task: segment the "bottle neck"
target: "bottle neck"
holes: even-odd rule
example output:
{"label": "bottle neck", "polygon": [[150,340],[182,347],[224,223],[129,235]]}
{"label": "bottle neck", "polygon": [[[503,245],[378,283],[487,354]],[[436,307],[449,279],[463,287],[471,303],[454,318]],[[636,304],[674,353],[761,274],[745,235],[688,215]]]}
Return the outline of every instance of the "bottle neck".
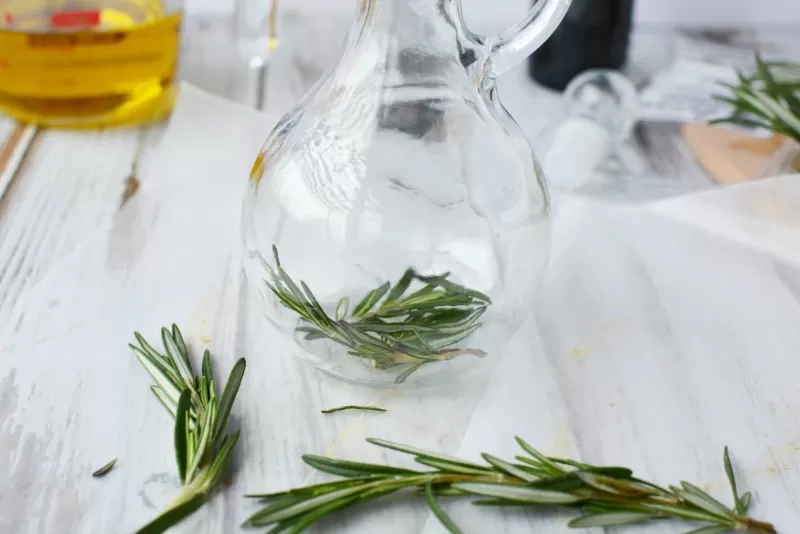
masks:
{"label": "bottle neck", "polygon": [[480,45],[464,27],[460,9],[460,0],[360,0],[358,21],[351,35],[351,45],[360,42],[380,52],[384,57],[402,61],[403,58],[414,62],[437,56],[440,60],[458,62],[465,68],[473,63]]}
{"label": "bottle neck", "polygon": [[366,15],[373,14],[381,17],[388,16],[396,18],[410,18],[419,17],[429,19],[437,13],[447,12],[459,3],[459,0],[360,0],[359,6],[359,10],[362,15]]}

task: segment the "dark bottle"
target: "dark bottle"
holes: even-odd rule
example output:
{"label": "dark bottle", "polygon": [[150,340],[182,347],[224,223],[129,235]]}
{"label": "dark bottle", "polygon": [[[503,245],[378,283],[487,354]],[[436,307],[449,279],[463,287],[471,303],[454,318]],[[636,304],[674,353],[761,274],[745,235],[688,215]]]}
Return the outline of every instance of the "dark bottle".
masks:
{"label": "dark bottle", "polygon": [[634,0],[574,0],[563,22],[545,44],[531,56],[529,62],[531,75],[537,82],[551,89],[563,90],[575,76],[591,68],[620,69],[626,62],[630,36]]}

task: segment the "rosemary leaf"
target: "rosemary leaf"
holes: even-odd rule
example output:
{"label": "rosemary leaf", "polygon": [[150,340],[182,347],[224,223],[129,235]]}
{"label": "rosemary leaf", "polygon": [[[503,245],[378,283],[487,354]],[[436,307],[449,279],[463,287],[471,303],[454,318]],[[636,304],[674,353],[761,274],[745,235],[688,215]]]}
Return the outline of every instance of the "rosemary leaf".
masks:
{"label": "rosemary leaf", "polygon": [[110,472],[114,467],[117,462],[117,458],[114,458],[106,464],[92,473],[92,476],[96,478],[100,478],[104,476]]}
{"label": "rosemary leaf", "polygon": [[211,356],[209,350],[205,350],[204,353],[202,363],[202,374],[209,382],[213,380],[213,374],[211,364]]}
{"label": "rosemary leaf", "polygon": [[384,307],[393,303],[399,299],[408,289],[415,276],[415,271],[410,268],[406,270],[401,278],[389,292],[382,306]]}
{"label": "rosemary leaf", "polygon": [[267,531],[267,534],[275,534],[284,533],[288,531],[288,529],[295,525],[301,518],[295,518],[293,519],[286,520],[277,524],[274,528]]}
{"label": "rosemary leaf", "polygon": [[742,515],[745,513],[746,509],[738,494],[738,490],[732,465],[730,458],[728,446],[724,447],[723,459],[724,467],[731,489],[734,501],[734,508],[737,514]]}
{"label": "rosemary leaf", "polygon": [[462,532],[459,528],[441,507],[435,497],[432,486],[429,482],[425,486],[425,496],[431,510],[450,534],[462,534]]}
{"label": "rosemary leaf", "polygon": [[310,512],[321,506],[336,502],[361,492],[370,487],[370,482],[359,486],[342,489],[315,497],[287,507],[269,514],[257,514],[248,519],[244,526],[267,526],[280,521],[298,516],[306,512]]}
{"label": "rosemary leaf", "polygon": [[413,365],[400,374],[395,378],[395,384],[403,384],[408,378],[410,376],[428,362],[424,362]]}
{"label": "rosemary leaf", "polygon": [[[177,326],[177,325],[173,323],[171,333],[173,340],[174,340],[180,354],[188,355],[188,351],[181,332]],[[191,365],[187,357],[186,359],[187,365]]]}
{"label": "rosemary leaf", "polygon": [[219,439],[227,424],[228,419],[236,397],[238,393],[246,368],[246,361],[243,359],[239,359],[234,366],[230,374],[226,385],[218,404],[218,410],[214,430],[214,441]]}
{"label": "rosemary leaf", "polygon": [[525,503],[534,504],[558,504],[563,505],[576,503],[582,501],[581,497],[564,492],[560,492],[516,485],[495,484],[481,483],[462,483],[458,484],[454,484],[453,487],[472,494]]}
{"label": "rosemary leaf", "polygon": [[177,524],[200,508],[204,503],[207,498],[203,495],[197,495],[189,500],[167,510],[154,520],[143,527],[136,531],[136,534],[161,534]]}
{"label": "rosemary leaf", "polygon": [[184,385],[176,379],[174,383],[169,371],[158,362],[152,355],[146,354],[137,347],[130,345],[135,355],[144,368],[153,379],[162,392],[176,404],[180,393],[180,388]]}
{"label": "rosemary leaf", "polygon": [[354,410],[368,411],[383,412],[387,412],[387,410],[379,407],[373,406],[348,405],[325,410],[322,410],[321,413],[326,414],[330,414],[343,411]]}
{"label": "rosemary leaf", "polygon": [[360,477],[367,475],[384,475],[388,476],[397,475],[414,475],[419,474],[419,472],[407,469],[398,468],[334,459],[322,456],[312,455],[304,455],[302,458],[304,462],[320,471],[347,477],[353,476]]}
{"label": "rosemary leaf", "polygon": [[416,457],[415,462],[437,469],[443,472],[458,473],[472,475],[485,475],[490,472],[488,469],[479,469],[467,467],[459,464],[423,457]]}
{"label": "rosemary leaf", "polygon": [[[623,480],[628,480],[632,477],[633,473],[629,468],[617,467],[612,466],[608,467],[601,467],[585,466],[579,469],[581,469],[587,472],[612,478]],[[551,458],[551,460],[557,463],[561,463],[558,459]]]}
{"label": "rosemary leaf", "polygon": [[750,505],[752,495],[751,492],[747,492],[741,496],[741,500],[740,500],[743,511],[743,514],[746,513]]}
{"label": "rosemary leaf", "polygon": [[658,512],[663,512],[683,519],[701,521],[717,521],[721,518],[719,516],[701,509],[694,508],[689,508],[679,505],[655,503],[649,503],[643,506],[647,510]]}
{"label": "rosemary leaf", "polygon": [[617,487],[613,484],[614,479],[593,473],[587,472],[579,472],[575,474],[584,484],[598,491],[610,494],[611,495],[626,495],[627,491],[622,491],[621,488]]}
{"label": "rosemary leaf", "polygon": [[159,401],[167,410],[173,418],[175,417],[177,408],[177,404],[170,398],[169,398],[159,386],[151,386],[151,390],[156,397]]}
{"label": "rosemary leaf", "polygon": [[540,479],[533,483],[532,486],[539,488],[558,491],[573,491],[586,487],[585,482],[579,477],[577,472],[572,472],[554,476],[547,473],[543,472]]}
{"label": "rosemary leaf", "polygon": [[170,332],[166,328],[162,328],[162,341],[172,364],[187,387],[192,388],[194,379],[190,362],[187,356],[181,353]]}
{"label": "rosemary leaf", "polygon": [[209,469],[206,483],[205,484],[206,488],[209,489],[218,483],[222,476],[225,468],[228,462],[233,449],[238,441],[241,432],[238,430],[231,435],[225,436],[219,446],[216,457],[213,461]]}
{"label": "rosemary leaf", "polygon": [[644,512],[611,512],[607,513],[602,513],[590,514],[582,516],[569,522],[568,526],[572,528],[607,527],[610,526],[621,526],[644,522],[654,519],[657,515]]}
{"label": "rosemary leaf", "polygon": [[724,534],[730,532],[730,526],[708,526],[692,530],[685,534]]}
{"label": "rosemary leaf", "polygon": [[724,518],[729,518],[734,516],[733,512],[708,494],[697,487],[682,480],[681,484],[683,488],[681,495],[684,499],[691,502],[700,508]]}
{"label": "rosemary leaf", "polygon": [[382,477],[370,476],[351,478],[347,480],[342,480],[323,483],[278,493],[262,494],[255,494],[245,495],[249,498],[258,499],[262,502],[276,502],[284,499],[300,497],[304,498],[319,495],[340,489],[360,484],[363,482],[373,481]]}
{"label": "rosemary leaf", "polygon": [[556,463],[538,451],[520,437],[516,437],[515,439],[522,449],[540,462],[542,469],[554,475],[560,474],[564,472]]}
{"label": "rosemary leaf", "polygon": [[367,442],[377,446],[417,456],[441,461],[462,466],[474,468],[486,471],[490,471],[490,469],[484,466],[470,462],[458,459],[458,458],[428,451],[414,447],[376,438],[368,438]]}
{"label": "rosemary leaf", "polygon": [[187,434],[189,422],[189,409],[191,396],[188,390],[184,390],[181,394],[178,402],[175,423],[174,439],[176,459],[178,470],[179,479],[184,482],[187,468],[187,459],[189,456],[187,453],[188,443]]}
{"label": "rosemary leaf", "polygon": [[539,478],[533,475],[532,475],[508,462],[484,452],[482,456],[486,461],[499,471],[509,475],[514,476],[527,482],[534,482]]}
{"label": "rosemary leaf", "polygon": [[341,499],[316,508],[312,511],[301,516],[286,530],[287,534],[296,534],[302,531],[313,523],[332,512],[350,505],[357,501],[358,496],[354,496]]}
{"label": "rosemary leaf", "polygon": [[370,311],[376,304],[389,290],[391,285],[388,281],[382,285],[369,293],[364,297],[362,301],[357,304],[352,314],[354,316],[359,317]]}
{"label": "rosemary leaf", "polygon": [[210,406],[206,413],[206,417],[202,425],[202,431],[195,450],[191,456],[191,462],[186,471],[184,479],[184,484],[189,484],[193,479],[195,474],[209,447],[209,442],[211,438],[213,420],[215,413],[215,406]]}
{"label": "rosemary leaf", "polygon": [[[146,340],[139,332],[135,332],[134,335],[136,339],[139,343],[142,350],[155,360],[159,360],[165,366],[169,365],[164,357],[149,344]],[[128,345],[132,348],[134,348],[134,345],[130,344]]]}

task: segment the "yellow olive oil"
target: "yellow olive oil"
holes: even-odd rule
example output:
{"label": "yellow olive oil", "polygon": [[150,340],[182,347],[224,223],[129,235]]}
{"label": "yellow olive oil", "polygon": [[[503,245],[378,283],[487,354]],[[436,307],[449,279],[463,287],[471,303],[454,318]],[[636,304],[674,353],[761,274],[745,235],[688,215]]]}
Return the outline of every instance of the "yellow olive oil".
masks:
{"label": "yellow olive oil", "polygon": [[175,100],[182,17],[181,9],[168,9],[162,0],[102,0],[88,1],[0,0],[0,111],[21,121],[56,127],[86,128],[138,124],[156,120],[169,113]]}

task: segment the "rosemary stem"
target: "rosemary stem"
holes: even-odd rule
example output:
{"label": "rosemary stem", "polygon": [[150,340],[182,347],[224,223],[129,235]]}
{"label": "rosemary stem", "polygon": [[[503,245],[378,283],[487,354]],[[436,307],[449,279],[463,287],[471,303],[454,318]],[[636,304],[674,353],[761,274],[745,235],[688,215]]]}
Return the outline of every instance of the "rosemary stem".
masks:
{"label": "rosemary stem", "polygon": [[777,534],[777,531],[772,524],[751,518],[741,516],[736,518],[737,530],[753,534]]}
{"label": "rosemary stem", "polygon": [[739,495],[727,448],[724,454],[725,469],[734,495],[734,507],[727,507],[697,486],[684,481],[668,490],[634,477],[630,469],[618,466],[598,466],[546,456],[521,439],[515,438],[528,456],[514,456],[520,463],[509,462],[486,453],[482,455],[488,466],[407,445],[371,438],[371,444],[411,455],[421,464],[436,471],[412,471],[402,468],[307,455],[303,459],[316,470],[353,479],[310,486],[261,496],[265,506],[248,520],[248,526],[278,525],[276,532],[289,524],[306,526],[331,512],[350,505],[368,502],[403,489],[415,490],[414,495],[424,495],[430,508],[450,532],[460,532],[459,528],[438,504],[437,496],[480,498],[475,504],[507,506],[561,506],[583,514],[570,521],[569,526],[577,528],[619,526],[667,519],[701,524],[694,532],[738,532],[746,534],[778,534],[773,524],[747,517],[746,513],[752,494]]}

